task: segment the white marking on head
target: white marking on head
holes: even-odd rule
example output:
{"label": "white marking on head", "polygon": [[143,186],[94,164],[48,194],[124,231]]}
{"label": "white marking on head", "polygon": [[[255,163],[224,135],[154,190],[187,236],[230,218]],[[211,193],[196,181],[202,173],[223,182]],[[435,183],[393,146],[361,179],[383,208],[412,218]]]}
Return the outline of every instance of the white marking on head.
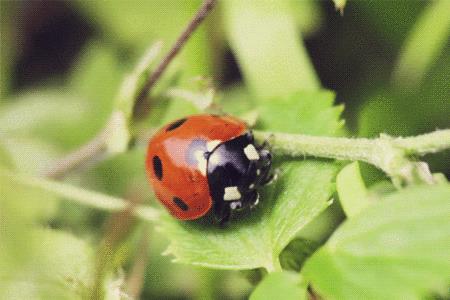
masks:
{"label": "white marking on head", "polygon": [[214,141],[209,141],[206,146],[207,147],[207,151],[210,152],[214,150],[221,142],[220,140],[212,140]]}
{"label": "white marking on head", "polygon": [[252,144],[249,144],[244,148],[244,152],[246,156],[249,160],[259,160],[260,158],[260,157],[256,149],[255,148]]}
{"label": "white marking on head", "polygon": [[207,161],[205,157],[204,156],[204,152],[200,150],[197,150],[194,155],[198,163],[198,165],[197,166],[200,171],[202,175],[206,176],[207,172]]}
{"label": "white marking on head", "polygon": [[241,195],[239,191],[238,190],[237,186],[233,186],[231,187],[225,187],[224,194],[224,201],[230,201],[239,200],[241,197]]}
{"label": "white marking on head", "polygon": [[249,185],[249,189],[254,189],[255,188],[255,184],[253,183]]}

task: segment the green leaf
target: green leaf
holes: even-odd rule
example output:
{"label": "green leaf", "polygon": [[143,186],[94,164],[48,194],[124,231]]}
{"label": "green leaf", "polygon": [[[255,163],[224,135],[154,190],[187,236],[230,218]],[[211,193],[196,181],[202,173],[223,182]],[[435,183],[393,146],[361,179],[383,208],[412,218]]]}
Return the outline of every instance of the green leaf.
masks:
{"label": "green leaf", "polygon": [[96,44],[87,47],[72,71],[69,82],[64,88],[52,89],[33,89],[32,91],[20,94],[12,99],[11,103],[3,106],[0,112],[0,126],[7,134],[17,138],[18,136],[31,138],[49,142],[63,147],[67,150],[82,143],[94,135],[104,124],[111,111],[113,100],[122,74],[118,60],[111,50]]}
{"label": "green leaf", "polygon": [[[117,152],[125,147],[128,143],[127,118],[121,114],[117,113],[110,117],[114,107],[116,95],[119,94],[119,88],[123,75],[123,71],[119,59],[113,50],[101,44],[91,43],[84,50],[80,58],[73,68],[69,84],[69,88],[75,93],[83,96],[90,101],[90,115],[83,125],[84,130],[90,131],[92,135],[98,132],[110,118],[108,125],[112,127],[110,130],[110,136],[108,140],[108,150],[114,149]],[[125,134],[124,142],[119,139]]]}
{"label": "green leaf", "polygon": [[39,143],[48,142],[64,148],[71,148],[83,142],[96,132],[97,128],[103,122],[102,113],[99,114],[99,118],[95,120],[96,115],[94,101],[90,102],[80,94],[73,93],[67,90],[49,89],[41,90],[37,89],[32,92],[27,92],[14,97],[11,102],[3,106],[0,112],[0,126],[4,133],[15,138],[20,137],[25,137],[35,139],[40,139]]}
{"label": "green leaf", "polygon": [[275,131],[290,133],[298,133],[316,135],[334,135],[338,134],[344,123],[339,117],[343,109],[343,106],[333,106],[334,96],[334,92],[322,90],[320,91],[300,91],[286,97],[273,99],[266,101],[261,101],[261,105],[258,109],[260,116],[260,122],[258,127]]}
{"label": "green leaf", "polygon": [[292,14],[296,22],[299,27],[302,34],[306,37],[310,36],[317,32],[320,28],[323,22],[324,18],[324,13],[322,10],[319,2],[313,0],[299,1],[294,1],[290,2]]}
{"label": "green leaf", "polygon": [[361,175],[358,162],[355,162],[348,165],[341,170],[338,175],[336,179],[336,186],[339,197],[340,202],[345,213],[347,217],[351,217],[357,214],[361,211],[368,205],[369,205],[367,191],[364,181]]}
{"label": "green leaf", "polygon": [[[448,116],[450,115],[449,86],[446,79],[450,76],[450,56],[443,51],[440,56],[438,53],[433,62],[429,64],[420,84],[410,89],[403,86],[393,85],[382,90],[378,90],[370,95],[361,108],[358,118],[359,136],[372,137],[377,136],[381,132],[396,136],[400,136],[415,135],[435,130],[437,128],[448,128]],[[448,155],[441,157],[439,161],[433,169],[437,169],[443,171],[447,169],[443,166],[449,166]],[[410,5],[410,1],[406,4]]]}
{"label": "green leaf", "polygon": [[12,159],[8,152],[4,144],[4,141],[0,140],[0,168],[12,168],[14,164]]}
{"label": "green leaf", "polygon": [[151,46],[139,60],[132,72],[126,75],[116,96],[116,99],[107,126],[109,126],[108,131],[109,135],[107,141],[107,151],[111,153],[120,153],[127,150],[131,137],[130,128],[135,105],[137,98],[147,79],[150,74],[151,68],[161,49],[161,43],[157,43]]}
{"label": "green leaf", "polygon": [[[42,211],[42,207],[33,205],[27,206],[22,203],[23,200],[29,200],[32,205],[33,193],[27,193],[27,190],[13,185],[9,179],[4,177],[0,176],[0,263],[0,283],[2,277],[15,269],[16,265],[22,263],[28,259],[26,241],[31,237],[28,229],[28,225],[40,217]],[[1,166],[0,171],[2,170],[3,166]]]}
{"label": "green leaf", "polygon": [[19,30],[14,24],[14,20],[18,17],[18,9],[16,9],[16,3],[3,3],[0,13],[0,34],[2,41],[2,50],[0,53],[0,103],[1,105],[10,91],[12,78],[11,73],[18,54],[18,43],[15,38]]}
{"label": "green leaf", "polygon": [[245,115],[246,114],[253,110],[255,110],[256,102],[254,98],[249,92],[244,85],[237,85],[230,87],[223,91],[223,97],[218,98],[218,103],[226,113],[237,116]]}
{"label": "green leaf", "polygon": [[[361,26],[366,26],[370,25],[371,33],[372,32],[381,38],[383,42],[392,45],[393,49],[400,47],[411,28],[413,26],[420,14],[428,3],[424,1],[416,1],[404,0],[388,1],[369,0],[365,1],[361,1],[356,5],[353,6],[357,11],[361,19],[355,24],[361,24]],[[363,24],[361,20],[364,20],[364,25]]]}
{"label": "green leaf", "polygon": [[[279,179],[262,191],[261,202],[256,209],[238,216],[231,220],[227,228],[220,228],[204,222],[180,222],[165,214],[161,221],[161,229],[171,242],[166,253],[175,255],[175,261],[214,268],[227,269],[246,269],[265,268],[270,271],[280,270],[279,256],[282,250],[296,237],[297,233],[329,206],[329,200],[334,190],[333,181],[339,167],[333,163],[317,160],[306,161],[285,161],[281,163],[276,162],[274,168],[280,168]],[[274,120],[274,123],[267,121],[262,124],[265,128],[280,131],[299,131],[303,133],[332,134],[337,131],[340,125],[338,119],[340,108],[329,108],[332,104],[332,92],[302,92],[288,98],[289,109],[284,105],[274,105],[269,101],[261,101],[260,109],[266,113],[261,115],[262,120]],[[272,115],[281,115],[284,121],[276,121]],[[315,125],[331,117],[326,125]],[[297,126],[298,121],[302,123],[303,127]],[[301,119],[306,114],[306,121]],[[275,99],[281,102],[285,99]],[[312,111],[308,116],[307,110]]]}
{"label": "green leaf", "polygon": [[230,221],[228,228],[222,228],[200,223],[175,221],[173,217],[166,215],[162,218],[161,229],[170,239],[171,243],[166,253],[175,255],[175,261],[185,263],[223,269],[251,269],[263,267],[270,271],[280,269],[278,255],[291,240],[295,237],[296,233],[328,206],[333,186],[331,182],[337,170],[335,166],[326,163],[314,161],[301,162],[293,161],[283,165],[279,180],[264,191],[260,205],[248,215],[244,215]]}
{"label": "green leaf", "polygon": [[329,299],[418,299],[431,290],[439,291],[441,288],[445,291],[450,278],[450,253],[447,248],[450,243],[450,184],[434,186],[420,186],[406,189],[387,196],[347,221],[338,229],[325,246],[306,262],[303,273],[305,277],[321,295]]}
{"label": "green leaf", "polygon": [[[141,0],[135,1],[131,4],[126,1],[117,0],[108,2],[96,1],[77,1],[76,4],[80,11],[90,19],[95,20],[107,38],[121,45],[125,45],[134,50],[143,51],[153,41],[164,38],[164,53],[168,51],[172,44],[185,27],[201,5],[201,1],[179,1],[175,0],[163,1],[145,1]],[[211,62],[213,55],[210,48],[211,39],[205,26],[201,26],[191,37],[184,48],[176,59],[178,66],[174,66],[183,70],[183,75],[187,78],[195,76],[208,76],[211,72]]]}
{"label": "green leaf", "polygon": [[53,230],[43,229],[32,229],[26,243],[27,245],[29,258],[25,263],[16,265],[13,271],[6,273],[0,273],[0,297],[3,299],[80,299],[86,292],[88,287],[92,281],[92,250],[90,246],[83,241],[78,239],[67,233]]}
{"label": "green leaf", "polygon": [[161,121],[162,125],[172,121],[187,116],[185,115],[197,114],[202,112],[191,102],[189,102],[183,99],[178,98],[174,98],[169,101],[165,113]]}
{"label": "green leaf", "polygon": [[[174,39],[177,33],[188,20],[189,13],[195,13],[195,7],[190,8],[189,11],[182,11],[187,5],[178,1],[167,1],[163,2],[153,1],[137,1],[132,4],[116,0],[109,3],[77,1],[76,4],[82,13],[88,16],[89,18],[98,22],[100,28],[104,30],[107,37],[126,44],[145,48],[148,44],[150,38],[165,37],[170,39]],[[153,26],[149,26],[149,20],[154,20]],[[167,17],[170,13],[170,18]]]}
{"label": "green leaf", "polygon": [[306,284],[302,283],[300,278],[297,273],[285,272],[278,272],[267,275],[263,280],[256,288],[250,296],[250,300],[280,299],[287,300],[299,300],[308,299],[307,294],[307,288]]}
{"label": "green leaf", "polygon": [[[306,260],[321,244],[318,242],[306,239],[300,238],[296,238],[287,245],[280,255],[280,264],[284,270],[289,270],[298,272]],[[315,220],[308,225],[309,227],[313,224]]]}
{"label": "green leaf", "polygon": [[435,130],[437,128],[448,128],[448,115],[450,115],[450,101],[448,101],[449,90],[445,79],[450,75],[450,55],[442,58],[426,78],[420,91],[411,93],[402,89],[395,91],[380,91],[374,95],[364,104],[358,117],[359,135],[366,137],[375,137],[381,132],[395,136],[410,136]]}
{"label": "green leaf", "polygon": [[[334,231],[342,222],[345,218],[345,215],[340,205],[337,201],[333,201],[329,208],[323,212],[316,218],[299,231],[296,237],[310,241],[318,245],[317,247],[325,243]],[[308,249],[303,249],[302,252],[304,253],[297,253],[299,259],[303,255],[304,255],[301,262],[302,265],[308,256],[305,255]],[[291,247],[287,247],[286,250],[287,250]],[[295,240],[292,242],[295,243]]]}
{"label": "green leaf", "polygon": [[405,43],[393,77],[394,82],[400,87],[404,89],[418,89],[421,80],[443,50],[448,41],[450,29],[450,19],[447,14],[450,10],[450,1],[446,0],[441,0],[430,3],[414,26]]}
{"label": "green leaf", "polygon": [[145,156],[145,150],[142,148],[134,148],[129,151],[115,155],[101,162],[86,174],[82,180],[82,186],[110,195],[119,197],[127,194],[131,185],[133,189],[140,189],[142,186],[142,192],[144,196],[151,192],[145,170],[145,165],[142,163]]}
{"label": "green leaf", "polygon": [[193,103],[182,98],[178,97],[174,97],[169,99],[165,96],[155,100],[152,104],[152,108],[150,112],[149,116],[146,122],[158,128],[162,124],[166,124],[173,121],[188,116],[186,115],[198,114],[203,112]]}
{"label": "green leaf", "polygon": [[1,143],[4,147],[4,151],[7,152],[16,169],[24,173],[36,174],[48,168],[60,154],[56,147],[40,139],[26,136],[22,137],[5,136],[0,139]]}
{"label": "green leaf", "polygon": [[79,57],[72,68],[68,84],[68,88],[76,93],[76,95],[81,95],[90,101],[92,111],[94,111],[99,122],[101,122],[100,116],[106,118],[111,111],[114,100],[119,90],[119,85],[123,78],[124,67],[114,49],[99,43],[93,42],[84,47]]}
{"label": "green leaf", "polygon": [[132,115],[135,102],[138,95],[150,73],[152,68],[161,51],[161,43],[155,43],[147,49],[143,56],[139,58],[139,59],[131,72],[126,75],[121,84],[121,86],[116,96],[116,98],[113,109],[122,112],[128,122]]}
{"label": "green leaf", "polygon": [[33,92],[27,92],[19,95],[12,99],[11,104],[4,105],[0,111],[0,125],[3,133],[12,134],[18,134],[33,133],[34,135],[43,133],[50,127],[60,127],[70,123],[76,123],[81,122],[83,117],[88,111],[88,105],[76,97],[69,95],[65,92],[60,90],[33,90]]}
{"label": "green leaf", "polygon": [[0,211],[3,209],[10,212],[5,213],[5,222],[11,218],[11,220],[20,219],[23,224],[34,224],[48,219],[55,214],[57,206],[56,197],[42,190],[30,188],[30,186],[25,186],[18,182],[12,177],[5,174],[13,174],[12,171],[7,170],[0,166]]}
{"label": "green leaf", "polygon": [[236,55],[245,79],[250,90],[260,98],[268,98],[288,95],[301,89],[310,90],[317,90],[320,86],[319,81],[300,38],[300,30],[296,25],[289,1],[247,1],[231,0],[223,2],[225,28],[232,48]]}

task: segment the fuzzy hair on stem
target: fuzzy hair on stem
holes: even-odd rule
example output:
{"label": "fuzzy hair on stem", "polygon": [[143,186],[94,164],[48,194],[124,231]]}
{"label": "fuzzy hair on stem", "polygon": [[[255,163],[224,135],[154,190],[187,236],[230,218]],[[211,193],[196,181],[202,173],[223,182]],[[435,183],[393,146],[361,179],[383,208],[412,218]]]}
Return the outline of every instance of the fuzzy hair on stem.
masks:
{"label": "fuzzy hair on stem", "polygon": [[282,133],[275,133],[259,131],[254,131],[255,138],[261,141],[269,141],[275,153],[282,155],[293,157],[302,157],[309,156],[352,161],[362,161],[371,164],[384,171],[387,175],[391,177],[396,186],[415,183],[425,183],[430,184],[434,183],[434,179],[426,163],[413,161],[411,156],[421,156],[430,153],[434,153],[448,149],[450,149],[450,129],[446,129],[413,137],[393,137],[383,134],[378,138],[374,139],[360,138],[328,137],[310,136],[306,135]]}

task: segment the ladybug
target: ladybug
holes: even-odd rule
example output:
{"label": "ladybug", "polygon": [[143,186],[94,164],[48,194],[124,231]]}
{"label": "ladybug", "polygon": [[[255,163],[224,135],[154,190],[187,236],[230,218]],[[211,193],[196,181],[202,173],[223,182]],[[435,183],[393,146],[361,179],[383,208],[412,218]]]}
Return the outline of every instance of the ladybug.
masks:
{"label": "ladybug", "polygon": [[160,129],[151,139],[148,146],[146,161],[147,175],[157,197],[173,216],[181,220],[192,220],[200,218],[208,214],[212,214],[217,222],[222,224],[228,221],[232,211],[251,208],[257,205],[259,200],[258,188],[269,182],[273,178],[270,172],[272,157],[266,143],[259,145],[255,143],[253,135],[244,122],[230,116],[223,116],[208,114],[190,116],[173,122]]}

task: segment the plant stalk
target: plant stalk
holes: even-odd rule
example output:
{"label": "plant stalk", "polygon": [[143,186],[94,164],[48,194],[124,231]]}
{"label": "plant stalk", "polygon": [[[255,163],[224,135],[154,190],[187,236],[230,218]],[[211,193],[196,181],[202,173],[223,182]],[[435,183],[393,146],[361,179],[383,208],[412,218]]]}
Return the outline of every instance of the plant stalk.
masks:
{"label": "plant stalk", "polygon": [[[24,175],[19,175],[4,169],[0,169],[0,176],[4,176],[15,183],[27,186],[29,188],[35,188],[43,190],[59,196],[79,204],[111,212],[120,212],[126,210],[130,205],[129,201],[119,198],[92,191],[51,180],[43,178],[31,177]],[[156,221],[159,217],[159,212],[157,209],[144,205],[135,205],[132,212],[135,217],[145,221]]]}
{"label": "plant stalk", "polygon": [[256,131],[254,133],[256,139],[262,141],[269,141],[275,153],[282,155],[293,157],[298,157],[311,156],[341,160],[356,161],[362,161],[373,165],[382,170],[393,179],[394,183],[399,186],[421,182],[430,184],[434,182],[433,177],[426,163],[413,161],[411,157],[415,155],[419,156],[444,150],[450,148],[450,129],[446,129],[414,137],[403,138],[398,136],[398,138],[382,135],[377,139],[357,138],[329,137],[310,136],[305,135]]}
{"label": "plant stalk", "polygon": [[[178,55],[180,51],[198,27],[205,19],[216,5],[217,0],[204,0],[200,8],[181,33],[166,55],[161,61],[155,69],[149,76],[141,88],[135,92],[137,96],[133,105],[133,115],[136,119],[137,114],[136,112],[142,110],[147,111],[147,107],[146,98],[155,84],[156,84],[174,58]],[[111,128],[117,120],[116,115],[113,114],[108,122],[105,126],[98,134],[85,144],[66,156],[56,162],[50,169],[43,172],[42,176],[55,179],[60,179],[71,171],[88,162],[98,155],[105,153],[108,149],[108,141],[111,137]],[[137,70],[142,70],[143,66],[139,65]],[[152,54],[157,53],[157,46]]]}
{"label": "plant stalk", "polygon": [[145,105],[145,100],[150,91],[175,57],[183,47],[198,27],[208,15],[217,3],[217,0],[205,0],[202,4],[198,11],[180,35],[170,50],[153,72],[150,75],[137,96],[134,108],[135,116],[137,110],[142,109],[142,106]]}

